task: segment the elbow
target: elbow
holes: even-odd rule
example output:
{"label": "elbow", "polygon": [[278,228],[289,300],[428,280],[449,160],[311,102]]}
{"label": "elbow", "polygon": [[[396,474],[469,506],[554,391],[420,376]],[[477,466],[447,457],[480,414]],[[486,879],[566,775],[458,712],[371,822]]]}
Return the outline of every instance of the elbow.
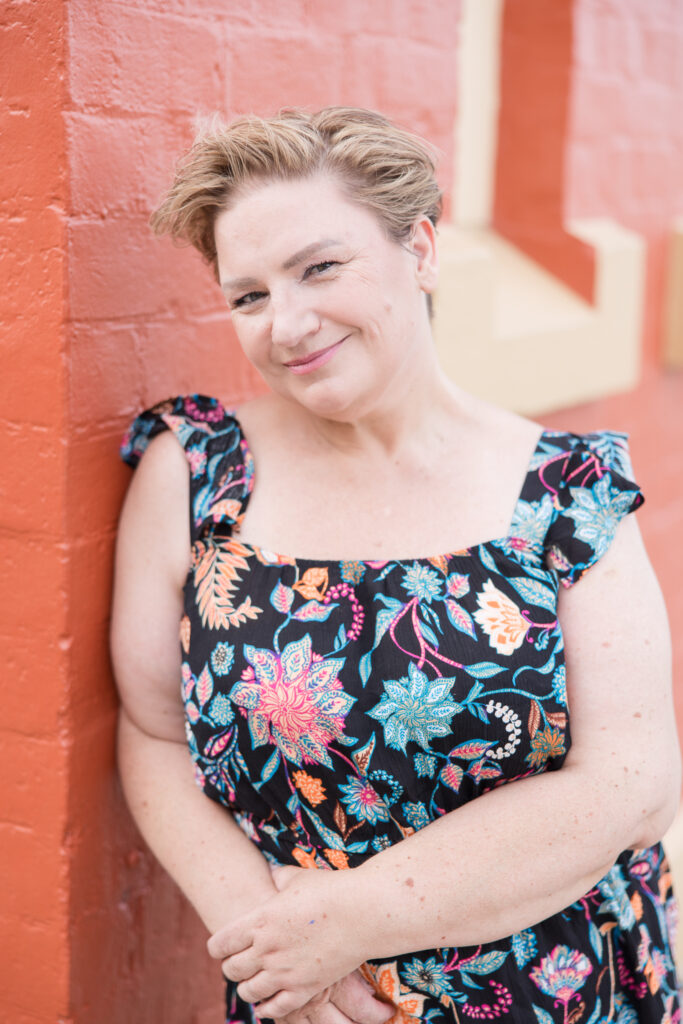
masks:
{"label": "elbow", "polygon": [[671,826],[676,816],[680,804],[681,792],[681,757],[677,743],[669,757],[658,766],[657,772],[652,774],[649,787],[644,800],[634,793],[634,807],[644,805],[637,824],[634,840],[629,847],[633,849],[642,849],[653,845],[660,841]]}

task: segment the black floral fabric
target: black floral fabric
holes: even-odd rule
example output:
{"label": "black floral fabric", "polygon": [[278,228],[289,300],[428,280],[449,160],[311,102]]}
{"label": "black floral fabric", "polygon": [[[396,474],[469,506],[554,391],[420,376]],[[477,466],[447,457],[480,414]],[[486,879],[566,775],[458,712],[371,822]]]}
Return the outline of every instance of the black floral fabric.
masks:
{"label": "black floral fabric", "polygon": [[[227,808],[269,862],[337,871],[352,867],[492,788],[538,773],[561,769],[571,742],[562,633],[557,617],[558,587],[574,585],[608,548],[620,519],[643,503],[642,492],[632,480],[625,434],[609,431],[583,435],[547,430],[540,435],[507,535],[463,550],[410,560],[314,560],[285,556],[239,540],[239,526],[254,484],[254,463],[237,419],[215,399],[197,395],[172,398],[139,415],[122,445],[122,458],[135,467],[152,436],[170,429],[187,454],[191,483],[192,564],[187,577],[180,637],[183,658],[180,690],[197,781],[207,795]],[[364,976],[395,1005],[394,1022],[495,1020],[543,1024],[675,1024],[681,1017],[671,948],[676,911],[666,859],[660,844],[644,850],[624,850],[608,873],[576,903],[521,933],[475,947],[413,950],[397,958],[372,960],[363,965]],[[253,1022],[252,1010],[229,984],[227,1020]]]}

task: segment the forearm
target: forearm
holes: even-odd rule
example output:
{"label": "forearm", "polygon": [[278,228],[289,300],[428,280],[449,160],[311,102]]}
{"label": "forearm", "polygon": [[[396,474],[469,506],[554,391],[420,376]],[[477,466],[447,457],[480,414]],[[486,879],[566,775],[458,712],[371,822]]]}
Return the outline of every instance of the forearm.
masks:
{"label": "forearm", "polygon": [[266,860],[235,822],[229,811],[206,798],[195,784],[188,752],[184,744],[152,737],[137,728],[123,710],[120,717],[118,743],[119,769],[127,802],[139,829],[153,852],[193,905],[211,933],[261,903],[276,891]]}
{"label": "forearm", "polygon": [[567,768],[505,785],[440,818],[406,840],[375,855],[348,875],[353,901],[364,916],[357,930],[367,938],[367,957],[390,956],[438,946],[476,945],[512,934],[562,910],[589,890],[610,868],[619,854],[644,833],[643,800],[624,783],[606,788],[605,783]]}

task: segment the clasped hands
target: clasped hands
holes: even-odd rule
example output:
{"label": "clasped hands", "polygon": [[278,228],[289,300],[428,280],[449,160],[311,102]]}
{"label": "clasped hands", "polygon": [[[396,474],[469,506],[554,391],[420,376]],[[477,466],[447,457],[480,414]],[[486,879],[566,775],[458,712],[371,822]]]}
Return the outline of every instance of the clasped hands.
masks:
{"label": "clasped hands", "polygon": [[347,1024],[349,1019],[364,1024],[384,1024],[393,1015],[395,1008],[375,998],[357,970],[367,957],[352,892],[351,871],[330,871],[285,867],[272,869],[272,878],[277,891],[256,908],[215,933],[207,944],[211,956],[222,961],[223,974],[238,984],[237,991],[240,997],[253,1004],[257,1015],[293,1024],[299,1021],[315,1019],[316,1024]]}

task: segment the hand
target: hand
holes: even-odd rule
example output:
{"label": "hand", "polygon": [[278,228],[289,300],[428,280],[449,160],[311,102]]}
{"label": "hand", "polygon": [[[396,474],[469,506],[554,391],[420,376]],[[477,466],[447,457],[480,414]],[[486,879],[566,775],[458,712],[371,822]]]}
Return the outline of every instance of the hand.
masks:
{"label": "hand", "polygon": [[[275,1024],[355,1024],[386,1024],[396,1011],[394,1006],[377,998],[359,971],[354,971],[320,993],[299,1009],[286,1016],[275,1020]],[[289,870],[271,868],[273,881],[278,891],[282,891],[298,877],[297,872],[305,869],[295,868]]]}
{"label": "hand", "polygon": [[354,909],[352,871],[322,871],[287,867],[274,870],[273,876],[278,892],[254,910],[240,917],[211,937],[207,945],[211,957],[223,960],[223,972],[229,979],[240,983],[237,990],[240,997],[252,1003],[259,1017],[282,1018],[302,1007],[316,996],[354,971],[368,957],[361,947],[357,918]]}
{"label": "hand", "polygon": [[396,1007],[375,997],[373,993],[357,970],[334,984],[304,1005],[286,1016],[275,1019],[275,1024],[355,1024],[387,1024],[396,1011]]}

